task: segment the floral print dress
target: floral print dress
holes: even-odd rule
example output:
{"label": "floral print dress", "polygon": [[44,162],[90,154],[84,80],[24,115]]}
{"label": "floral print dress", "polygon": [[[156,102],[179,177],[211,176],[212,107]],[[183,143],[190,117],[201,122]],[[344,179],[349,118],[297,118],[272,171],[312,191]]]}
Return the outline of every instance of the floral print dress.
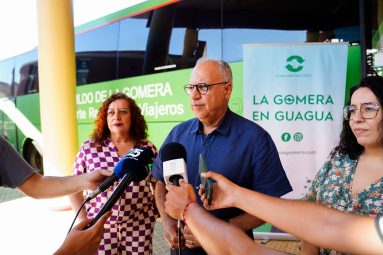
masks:
{"label": "floral print dress", "polygon": [[[383,177],[382,177],[374,182],[354,196],[351,195],[353,181],[358,161],[358,159],[354,160],[350,159],[347,155],[336,153],[330,160],[326,162],[316,175],[310,188],[304,199],[310,201],[314,202],[345,212],[354,213],[360,215],[366,215],[370,216],[383,215]],[[345,254],[333,250],[321,249],[319,254]]]}

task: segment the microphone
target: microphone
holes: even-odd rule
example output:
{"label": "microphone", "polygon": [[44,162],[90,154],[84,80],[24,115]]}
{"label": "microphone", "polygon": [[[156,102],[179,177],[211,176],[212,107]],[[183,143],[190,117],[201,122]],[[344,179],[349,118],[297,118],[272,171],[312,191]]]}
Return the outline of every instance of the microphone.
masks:
{"label": "microphone", "polygon": [[161,151],[161,159],[163,163],[163,172],[165,183],[167,184],[171,183],[179,187],[179,179],[183,179],[188,182],[187,176],[186,165],[186,151],[183,145],[173,142],[174,143],[169,143],[164,146]]}
{"label": "microphone", "polygon": [[[161,159],[163,163],[163,171],[164,179],[166,184],[172,183],[174,185],[179,186],[179,180],[183,179],[188,182],[186,171],[186,165],[185,163],[187,158],[186,153],[184,146],[178,143],[174,142],[173,143],[169,143],[164,146],[161,150]],[[182,255],[181,244],[181,220],[177,220],[177,226],[178,246],[179,244],[178,250],[178,254]]]}
{"label": "microphone", "polygon": [[147,165],[152,164],[154,155],[151,149],[147,147],[142,147],[138,148],[134,148],[123,156],[119,162],[118,162],[113,171],[114,173],[98,186],[96,190],[89,194],[85,201],[88,202],[102,192],[103,192],[113,185],[115,182],[124,177],[128,170],[125,166],[127,161],[136,160],[141,162],[142,164]]}
{"label": "microphone", "polygon": [[122,164],[119,168],[115,167],[115,172],[117,176],[124,174],[121,181],[107,201],[103,206],[98,213],[91,222],[84,228],[86,229],[90,227],[96,223],[101,217],[113,207],[122,194],[126,189],[132,181],[137,182],[144,180],[147,176],[150,170],[151,162],[145,162],[145,158],[146,159],[154,157],[153,152],[149,148],[143,147],[142,148],[134,149],[124,156],[124,160],[121,160],[118,165]]}

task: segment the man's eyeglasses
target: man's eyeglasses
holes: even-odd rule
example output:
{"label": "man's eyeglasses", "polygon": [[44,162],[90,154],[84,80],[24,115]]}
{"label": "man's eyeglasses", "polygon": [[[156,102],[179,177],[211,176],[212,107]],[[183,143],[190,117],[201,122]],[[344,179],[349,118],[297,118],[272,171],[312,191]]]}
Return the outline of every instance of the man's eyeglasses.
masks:
{"label": "man's eyeglasses", "polygon": [[185,92],[189,95],[191,94],[194,88],[196,88],[198,92],[202,95],[205,95],[208,91],[211,86],[218,85],[225,85],[229,83],[227,82],[221,82],[217,83],[210,84],[204,83],[199,83],[194,85],[190,84],[185,85],[184,88]]}
{"label": "man's eyeglasses", "polygon": [[347,120],[353,119],[355,116],[358,109],[360,112],[362,118],[365,119],[369,119],[373,118],[377,116],[377,113],[380,107],[377,103],[362,103],[359,109],[354,105],[348,105],[344,107],[343,112],[344,119]]}

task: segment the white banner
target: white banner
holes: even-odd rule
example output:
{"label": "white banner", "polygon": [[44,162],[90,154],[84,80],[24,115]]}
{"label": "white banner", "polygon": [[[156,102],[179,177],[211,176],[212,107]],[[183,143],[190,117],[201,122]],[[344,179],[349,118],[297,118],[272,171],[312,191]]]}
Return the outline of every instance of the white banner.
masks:
{"label": "white banner", "polygon": [[342,110],[344,103],[346,77],[348,44],[344,43],[331,44],[313,43],[303,44],[244,45],[244,116],[256,122],[270,133],[278,149],[282,164],[293,187],[294,191],[287,195],[288,198],[301,198],[306,192],[313,178],[326,159],[330,152],[338,142],[342,124]]}

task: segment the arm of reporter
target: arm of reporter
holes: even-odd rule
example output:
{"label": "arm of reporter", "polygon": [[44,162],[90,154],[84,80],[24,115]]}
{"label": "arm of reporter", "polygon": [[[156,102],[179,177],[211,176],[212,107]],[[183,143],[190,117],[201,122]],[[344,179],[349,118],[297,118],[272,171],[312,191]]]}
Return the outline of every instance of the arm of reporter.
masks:
{"label": "arm of reporter", "polygon": [[100,169],[93,172],[77,176],[67,176],[63,177],[49,176],[43,176],[37,173],[32,174],[27,180],[18,187],[23,193],[31,197],[36,198],[50,198],[62,196],[71,194],[87,189],[96,189],[99,184],[108,176],[112,175],[113,171],[103,170]]}
{"label": "arm of reporter", "polygon": [[261,225],[265,222],[264,221],[252,215],[247,213],[243,213],[226,221],[240,228],[245,231],[252,230],[252,229]]}
{"label": "arm of reporter", "polygon": [[92,255],[96,253],[98,249],[99,244],[102,238],[104,230],[104,224],[111,214],[111,212],[108,212],[101,217],[93,226],[85,230],[82,230],[86,225],[90,223],[92,219],[84,220],[74,227],[69,233],[61,246],[53,255]]}
{"label": "arm of reporter", "polygon": [[310,243],[303,241],[301,241],[301,255],[316,255],[320,254],[320,248]]}
{"label": "arm of reporter", "polygon": [[235,255],[248,254],[284,254],[280,252],[266,247],[255,242],[251,239],[240,229],[228,223],[216,218],[200,207],[196,202],[191,203],[185,214],[185,221],[202,247],[206,250],[208,254],[231,254]]}
{"label": "arm of reporter", "polygon": [[293,234],[303,240],[321,247],[338,250],[345,252],[349,252],[365,254],[375,254],[383,252],[383,245],[375,228],[374,223],[374,219],[370,217],[343,213],[308,201],[282,199],[266,195],[240,187],[234,184],[221,175],[213,172],[208,172],[202,176],[208,178],[213,178],[216,182],[213,191],[213,204],[209,207],[204,197],[204,206],[210,209],[215,209],[233,206],[241,209],[264,220],[269,223],[285,231]]}
{"label": "arm of reporter", "polygon": [[185,222],[197,240],[208,254],[240,254],[283,254],[256,243],[252,240],[240,229],[226,222],[216,218],[210,214],[196,203],[194,191],[191,185],[181,181],[181,187],[177,187],[172,185],[167,185],[168,192],[165,206],[166,210],[172,218],[181,219],[183,215]]}
{"label": "arm of reporter", "polygon": [[155,192],[156,205],[161,217],[163,226],[164,228],[164,237],[168,244],[172,249],[178,248],[177,224],[177,221],[175,220],[166,213],[165,208],[165,201],[167,192],[166,190],[165,183],[160,181],[157,181],[154,192]]}
{"label": "arm of reporter", "polygon": [[[303,240],[321,247],[348,252],[364,254],[375,254],[383,252],[383,244],[378,235],[375,229],[373,218],[353,215],[340,212],[311,202],[296,200],[288,200],[276,198],[244,189],[241,193],[244,194],[239,198],[238,207],[246,211],[253,213],[268,222],[283,230],[291,233],[297,236]],[[251,209],[249,205],[253,205]]]}

